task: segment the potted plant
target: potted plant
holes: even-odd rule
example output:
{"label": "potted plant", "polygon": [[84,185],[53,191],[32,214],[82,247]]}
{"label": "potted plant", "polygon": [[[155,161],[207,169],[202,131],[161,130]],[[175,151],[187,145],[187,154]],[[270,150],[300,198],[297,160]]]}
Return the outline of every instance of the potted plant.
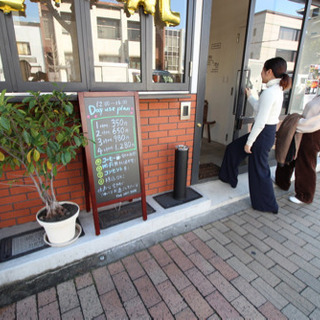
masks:
{"label": "potted plant", "polygon": [[[63,245],[75,237],[76,225],[76,219],[79,213],[79,206],[73,202],[61,203],[56,199],[54,187],[54,180],[60,168],[66,165],[75,158],[77,149],[86,145],[87,141],[81,131],[81,125],[80,118],[76,116],[73,105],[69,100],[67,94],[59,90],[55,90],[49,94],[43,94],[31,91],[29,96],[23,99],[22,103],[10,103],[9,98],[5,96],[7,90],[3,90],[0,96],[0,176],[2,176],[4,167],[9,166],[14,170],[17,166],[24,169],[24,176],[9,183],[34,187],[45,206],[37,214],[37,221],[44,226],[49,243],[53,245]],[[73,225],[68,230],[62,225],[69,220]],[[58,225],[58,237],[54,233],[55,225]],[[25,176],[30,178],[31,184],[26,183]],[[75,208],[76,214],[71,210]]]}

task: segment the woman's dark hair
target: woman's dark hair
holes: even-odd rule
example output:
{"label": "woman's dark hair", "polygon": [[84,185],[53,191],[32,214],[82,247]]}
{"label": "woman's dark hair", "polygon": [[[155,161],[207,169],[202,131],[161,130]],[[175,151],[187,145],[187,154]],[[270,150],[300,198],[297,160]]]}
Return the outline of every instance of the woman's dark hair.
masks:
{"label": "woman's dark hair", "polygon": [[281,78],[280,85],[283,89],[283,90],[288,89],[291,87],[291,79],[287,73],[286,74],[287,68],[287,64],[285,60],[283,58],[279,57],[275,57],[275,58],[270,59],[265,62],[264,67],[266,71],[270,69],[271,69],[273,73],[276,78]]}

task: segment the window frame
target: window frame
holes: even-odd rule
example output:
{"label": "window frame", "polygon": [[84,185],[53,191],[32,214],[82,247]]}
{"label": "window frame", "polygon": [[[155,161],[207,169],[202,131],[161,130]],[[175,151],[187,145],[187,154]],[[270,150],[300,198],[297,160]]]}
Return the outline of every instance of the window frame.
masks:
{"label": "window frame", "polygon": [[32,90],[37,91],[50,92],[58,87],[67,92],[92,91],[139,91],[143,92],[162,91],[190,91],[191,84],[190,69],[191,61],[194,8],[193,1],[187,0],[186,24],[185,37],[185,50],[184,83],[153,83],[152,80],[152,34],[154,19],[152,15],[144,14],[142,6],[139,9],[141,28],[140,53],[141,65],[141,82],[95,82],[94,73],[94,66],[92,43],[92,34],[90,16],[90,1],[80,0],[74,0],[74,5],[78,43],[81,81],[77,82],[27,82],[23,81],[19,64],[19,58],[16,41],[13,18],[12,14],[4,14],[0,9],[0,39],[1,43],[8,44],[0,47],[0,51],[2,59],[5,81],[0,81],[0,90],[7,89],[8,92],[13,92],[26,93]]}

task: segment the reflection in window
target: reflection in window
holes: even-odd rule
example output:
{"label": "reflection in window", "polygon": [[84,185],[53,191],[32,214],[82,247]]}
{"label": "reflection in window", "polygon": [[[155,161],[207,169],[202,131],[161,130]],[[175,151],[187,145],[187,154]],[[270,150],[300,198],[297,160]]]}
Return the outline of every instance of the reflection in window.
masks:
{"label": "reflection in window", "polygon": [[56,7],[53,1],[34,1],[26,0],[25,16],[20,16],[17,12],[13,12],[14,29],[20,63],[21,77],[25,81],[75,82],[81,81],[80,68],[78,52],[78,44],[73,0],[61,3],[60,7]]}
{"label": "reflection in window", "polygon": [[320,55],[318,54],[320,46],[320,26],[319,3],[315,7],[315,1],[313,1],[313,5],[311,6],[309,19],[307,21],[307,28],[299,65],[295,74],[292,92],[292,97],[290,101],[290,112],[295,112],[302,113],[303,110],[307,102],[314,98],[317,93],[319,94],[320,78]]}
{"label": "reflection in window", "polygon": [[187,0],[171,0],[171,11],[175,11],[180,13],[180,24],[175,27],[165,27],[157,25],[154,28],[155,47],[153,53],[153,72],[152,76],[153,82],[168,82],[183,83],[185,80],[184,74],[185,52],[186,19],[187,7]]}
{"label": "reflection in window", "polygon": [[96,82],[141,82],[141,52],[140,48],[141,30],[140,16],[138,12],[128,17],[124,9],[124,5],[115,1],[113,2],[105,0],[92,4],[90,11],[93,47],[94,65],[94,74]]}
{"label": "reflection in window", "polygon": [[[253,24],[254,32],[250,46],[250,58],[248,64],[248,68],[250,71],[250,84],[258,94],[262,90],[261,72],[264,62],[268,59],[278,56],[284,58],[287,62],[288,73],[292,74],[295,66],[296,58],[301,30],[305,1],[296,2],[291,0],[276,0],[272,1],[258,0],[256,2]],[[284,105],[284,113],[288,106],[288,101],[289,93],[285,91]]]}

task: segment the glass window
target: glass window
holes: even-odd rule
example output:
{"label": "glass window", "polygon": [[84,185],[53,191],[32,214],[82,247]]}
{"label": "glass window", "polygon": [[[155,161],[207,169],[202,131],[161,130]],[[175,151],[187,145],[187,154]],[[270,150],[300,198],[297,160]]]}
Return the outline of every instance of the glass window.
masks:
{"label": "glass window", "polygon": [[292,91],[292,97],[290,100],[290,112],[302,113],[305,106],[318,92],[319,95],[320,71],[320,55],[318,54],[320,46],[320,25],[319,6],[319,2],[313,0],[310,10],[309,18],[307,21],[307,27],[299,65],[295,73]]}
{"label": "glass window", "polygon": [[[141,58],[141,31],[140,14],[136,13],[128,17],[124,9],[124,5],[114,1],[107,1],[105,0],[92,4],[90,12],[93,48],[94,78],[96,82],[141,82],[140,72]],[[96,21],[97,26],[94,27]]]}
{"label": "glass window", "polygon": [[23,81],[38,81],[61,82],[76,82],[81,81],[77,34],[75,19],[74,4],[74,0],[62,2],[58,8],[53,1],[40,1],[38,2],[27,0],[25,1],[26,7],[25,16],[19,15],[18,11],[12,13],[13,17],[15,35],[18,52],[21,75]]}
{"label": "glass window", "polygon": [[296,41],[298,41],[300,36],[300,30],[284,27],[281,26],[280,29],[280,33],[279,38],[283,40]]}
{"label": "glass window", "polygon": [[186,18],[187,14],[187,0],[171,0],[171,12],[180,12],[180,25],[173,27],[162,26],[158,24],[154,26],[154,33],[155,45],[153,49],[153,59],[152,57],[153,64],[152,68],[153,68],[152,78],[153,82],[170,82],[181,83],[185,82],[185,54],[186,34],[187,22]]}

